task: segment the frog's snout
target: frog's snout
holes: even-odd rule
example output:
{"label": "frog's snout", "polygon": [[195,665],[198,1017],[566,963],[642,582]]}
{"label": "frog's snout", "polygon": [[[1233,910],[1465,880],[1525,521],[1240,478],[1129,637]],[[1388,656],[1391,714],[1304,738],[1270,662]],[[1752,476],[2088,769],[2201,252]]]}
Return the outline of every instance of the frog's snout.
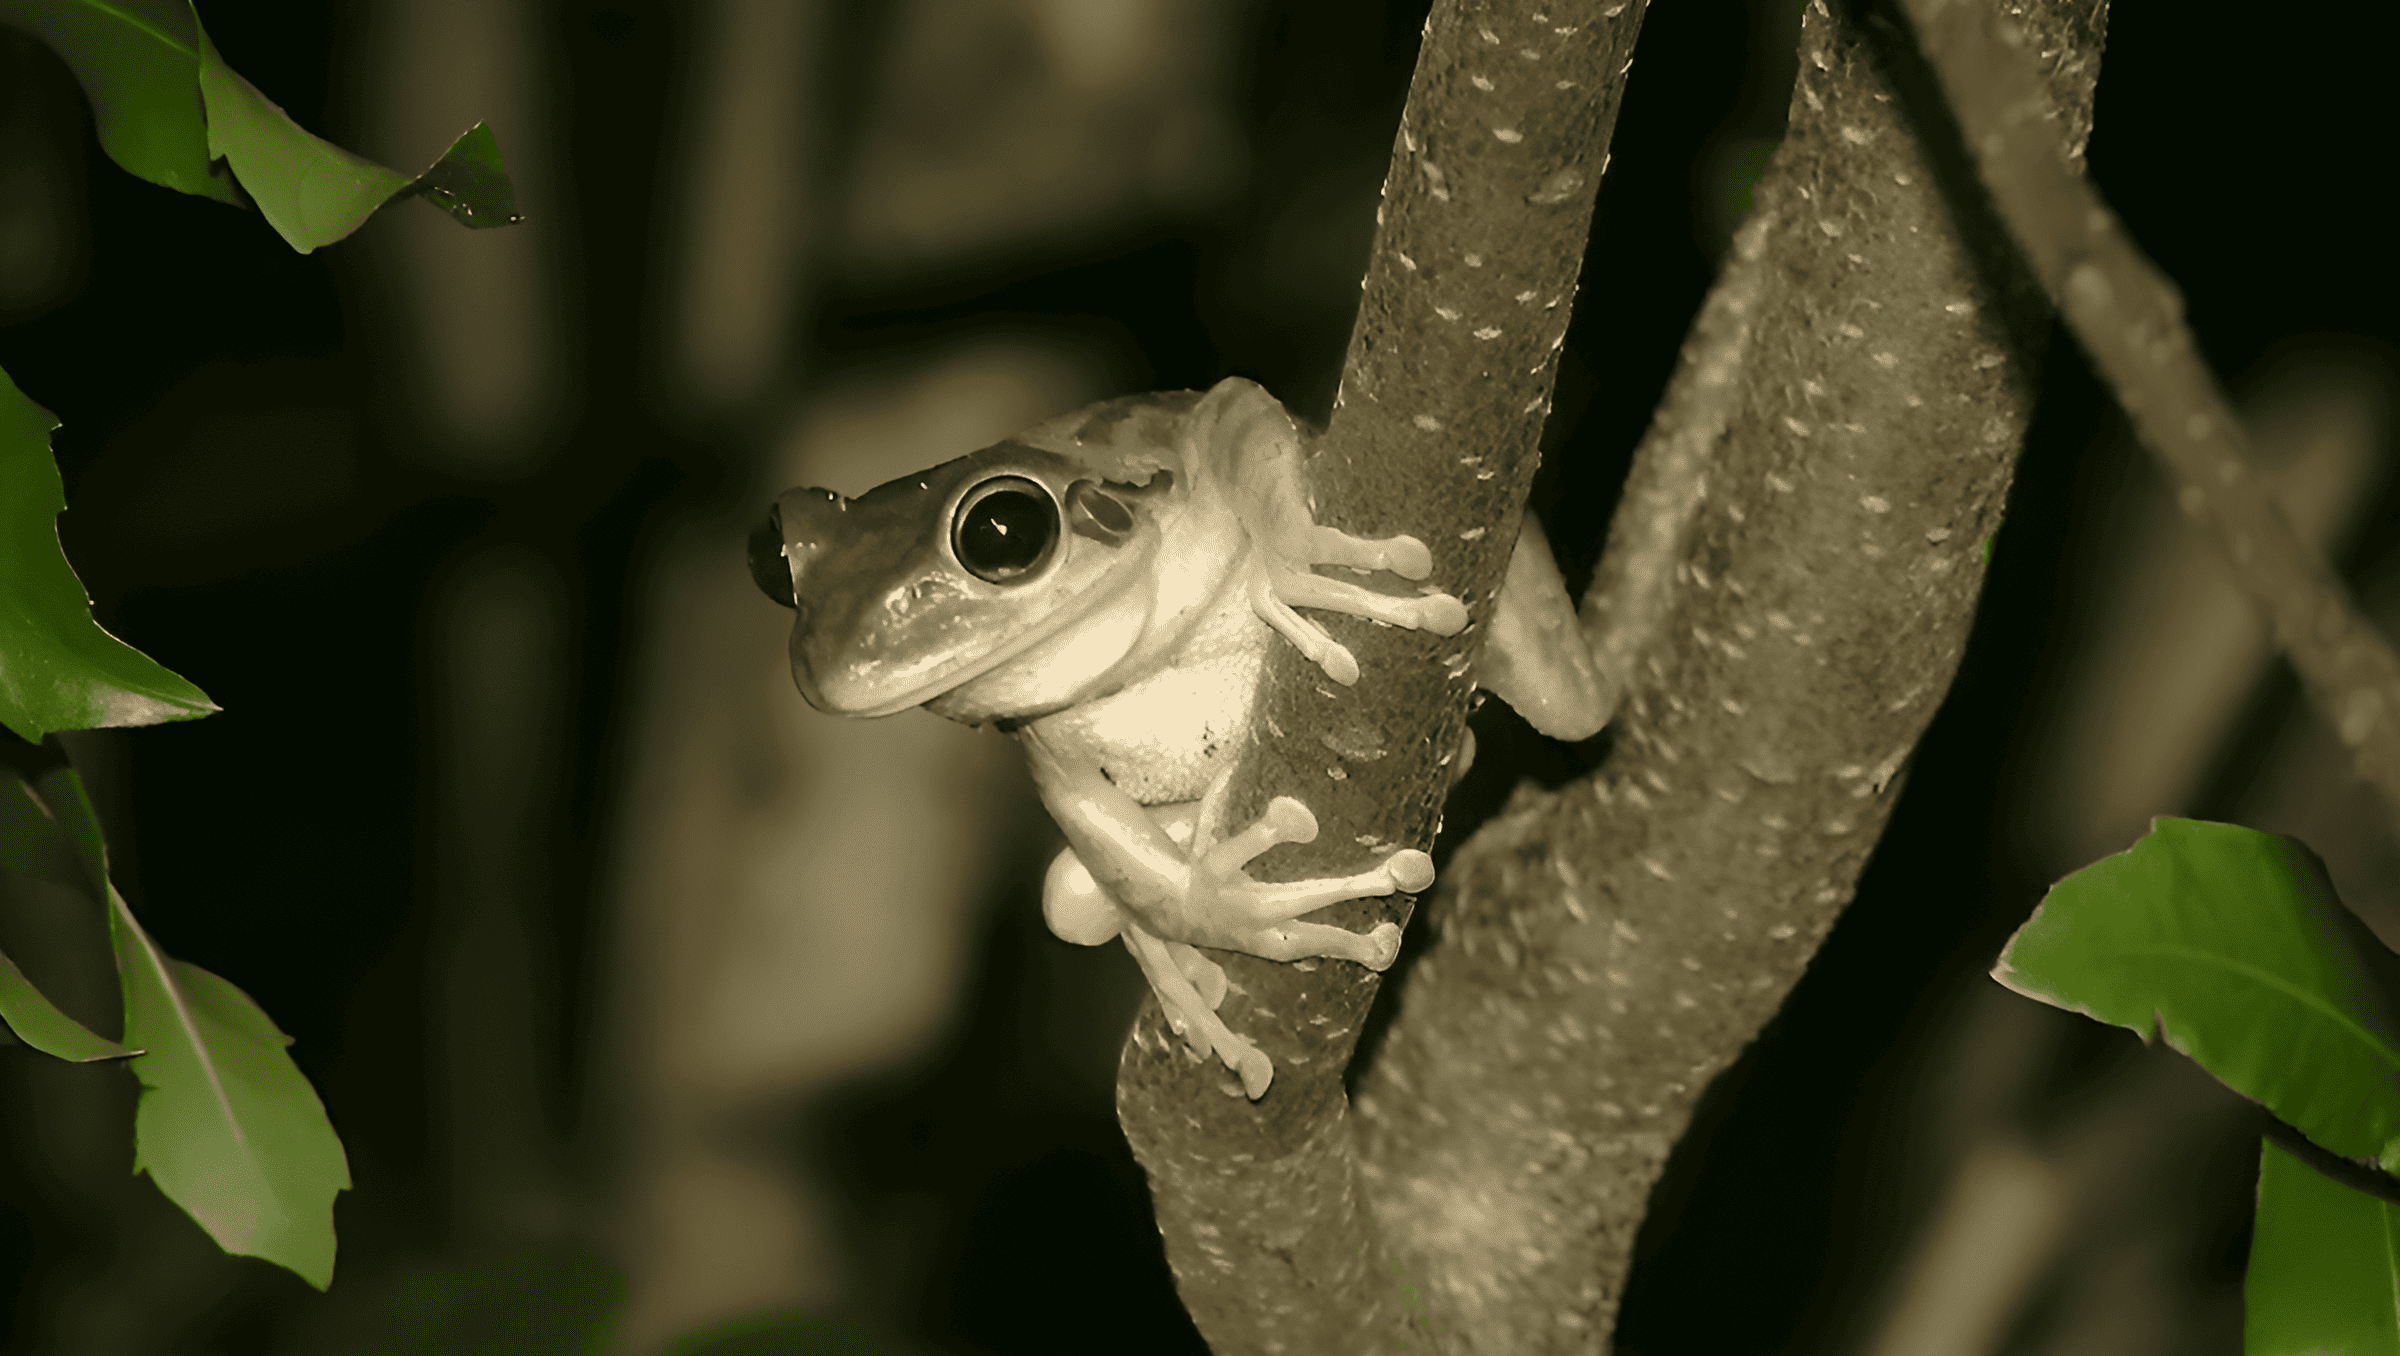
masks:
{"label": "frog's snout", "polygon": [[748,537],[748,563],[754,581],[769,598],[787,608],[796,608],[797,604],[790,565],[784,554],[785,537],[779,505],[770,505],[765,521]]}

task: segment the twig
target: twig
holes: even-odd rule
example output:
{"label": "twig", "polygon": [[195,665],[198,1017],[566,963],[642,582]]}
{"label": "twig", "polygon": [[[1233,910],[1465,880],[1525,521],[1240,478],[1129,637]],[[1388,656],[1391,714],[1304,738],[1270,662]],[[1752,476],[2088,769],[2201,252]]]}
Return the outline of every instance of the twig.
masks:
{"label": "twig", "polygon": [[2235,576],[2271,621],[2273,632],[2313,701],[2400,821],[2400,656],[2357,608],[2342,582],[2321,556],[2299,542],[2250,465],[2248,438],[2196,348],[2177,289],[2131,242],[2097,191],[2066,164],[2039,97],[2041,74],[2021,30],[1991,5],[1955,0],[1904,0],[1924,52],[1938,73],[1994,201],[2033,270],[2177,489],[2177,502],[2230,559]]}
{"label": "twig", "polygon": [[2300,1130],[2261,1107],[2256,1111],[2262,1122],[2261,1130],[2264,1137],[2331,1180],[2391,1204],[2400,1205],[2400,1180],[2371,1166],[2335,1153],[2312,1141]]}

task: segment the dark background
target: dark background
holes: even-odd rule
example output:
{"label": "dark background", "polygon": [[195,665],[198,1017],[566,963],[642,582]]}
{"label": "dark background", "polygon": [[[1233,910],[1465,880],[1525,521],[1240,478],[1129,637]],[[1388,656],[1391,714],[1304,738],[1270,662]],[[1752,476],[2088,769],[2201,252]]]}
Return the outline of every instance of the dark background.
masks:
{"label": "dark background", "polygon": [[[758,497],[764,405],[689,418],[656,375],[666,196],[677,190],[670,110],[692,80],[694,6],[572,3],[536,8],[562,170],[525,210],[555,222],[568,354],[556,453],[521,473],[469,477],[424,455],[379,237],[403,202],[339,246],[301,257],[251,215],[135,181],[101,154],[73,79],[38,43],[0,28],[0,211],[39,210],[68,244],[44,274],[0,299],[0,367],[65,422],[54,443],[70,496],[61,536],[106,626],[211,693],[223,715],[72,744],[103,805],[122,889],[164,948],[240,984],[285,1029],[348,1147],[356,1187],[338,1203],[343,1269],[329,1297],[260,1262],[225,1259],[125,1167],[131,1081],[112,1069],[41,1069],[23,1048],[0,1051],[10,1150],[0,1220],[12,1352],[91,1350],[65,1334],[119,1331],[126,1351],[341,1351],[376,1340],[395,1277],[430,1274],[573,1306],[613,1284],[578,1248],[605,1254],[611,1132],[587,1111],[607,931],[603,850],[626,775],[626,669],[645,641],[631,600],[675,525],[730,519]],[[1860,1344],[1942,1176],[1916,1125],[1936,1084],[1974,1051],[1957,1038],[1993,955],[2061,866],[2018,850],[2006,814],[2116,506],[2145,475],[2071,343],[2058,339],[1973,640],[1855,904],[1767,1035],[1713,1089],[1657,1192],[1623,1317],[1623,1351],[1843,1350]],[[1227,102],[1247,147],[1239,182],[1201,202],[1016,237],[920,268],[856,268],[831,246],[810,254],[786,362],[793,399],[847,371],[996,322],[1051,327],[1096,351],[1125,389],[1203,386],[1233,371],[1323,416],[1423,6],[1282,2],[1235,9]],[[1028,1093],[1018,1071],[1044,1056],[1020,1017],[1058,977],[1030,893],[1046,848],[1030,843],[1019,878],[977,916],[968,1008],[927,1050],[814,1096],[777,1131],[826,1179],[857,1281],[840,1311],[900,1351],[1198,1350],[1171,1297],[1142,1187],[1104,1100]],[[2389,6],[2128,0],[2114,7],[2088,164],[2137,241],[2182,287],[2204,353],[2230,381],[2309,335],[2394,338],[2395,266],[2383,193],[2400,120],[2388,95]],[[514,1241],[464,1240],[444,1209],[424,1031],[431,838],[426,599],[457,560],[499,542],[531,553],[563,580],[572,679],[556,688],[560,795],[527,853],[550,986],[540,1068],[559,1174],[588,1210]],[[1647,19],[1564,360],[1541,503],[1573,587],[1589,574],[1609,501],[1764,153],[1781,130],[1798,8],[1788,0],[1675,0]],[[310,129],[351,145],[366,20],[351,5],[204,6],[224,57]],[[2210,1321],[2156,1334],[2155,1350],[2236,1350],[2223,1306],[2244,1262],[2251,1151],[2232,1133],[2177,1161],[2189,1254],[2175,1271]],[[863,4],[829,18],[817,191],[839,201],[898,25]],[[2133,1060],[2130,1039],[2064,1022],[2013,1114],[2037,1137]],[[2226,728],[2195,812],[2231,818],[2297,699],[2278,669]],[[1517,775],[1565,769],[1493,709],[1466,806],[1490,807]],[[2011,1351],[2072,1344],[2059,1281],[2008,1330]],[[2373,578],[2394,545],[2392,504],[2379,501],[2346,564]]]}

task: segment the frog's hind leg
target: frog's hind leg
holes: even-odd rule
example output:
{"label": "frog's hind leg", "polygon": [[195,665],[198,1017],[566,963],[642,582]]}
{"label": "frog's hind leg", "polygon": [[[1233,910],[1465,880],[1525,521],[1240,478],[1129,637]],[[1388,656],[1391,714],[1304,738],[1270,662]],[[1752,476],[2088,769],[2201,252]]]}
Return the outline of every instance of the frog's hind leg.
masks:
{"label": "frog's hind leg", "polygon": [[1229,916],[1220,917],[1220,929],[1237,935],[1233,944],[1244,952],[1280,962],[1319,957],[1349,960],[1379,972],[1389,967],[1399,950],[1400,928],[1387,920],[1364,934],[1329,925],[1296,921],[1302,916],[1334,903],[1401,892],[1415,892],[1430,884],[1433,874],[1430,859],[1415,850],[1402,850],[1372,870],[1348,876],[1259,884],[1237,896]]}
{"label": "frog's hind leg", "polygon": [[[1273,1064],[1255,1044],[1231,1032],[1213,1010],[1223,996],[1226,984],[1221,969],[1186,946],[1189,957],[1178,956],[1172,946],[1128,920],[1121,937],[1152,986],[1170,1026],[1198,1057],[1214,1054],[1228,1069],[1237,1074],[1247,1097],[1254,1101],[1267,1090],[1273,1075]],[[1214,971],[1213,1000],[1196,987],[1182,961],[1189,959]]]}

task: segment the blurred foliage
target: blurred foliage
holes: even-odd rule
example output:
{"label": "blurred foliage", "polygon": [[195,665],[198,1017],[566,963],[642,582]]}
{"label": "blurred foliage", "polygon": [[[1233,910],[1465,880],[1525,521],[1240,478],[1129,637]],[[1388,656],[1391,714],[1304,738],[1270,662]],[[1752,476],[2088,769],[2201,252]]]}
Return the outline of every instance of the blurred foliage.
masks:
{"label": "blurred foliage", "polygon": [[610,1351],[625,1297],[624,1280],[613,1265],[588,1249],[535,1247],[491,1261],[422,1269],[398,1280],[385,1302],[383,1339],[363,1350],[360,1356],[603,1356]]}
{"label": "blurred foliage", "polygon": [[[382,1336],[356,1356],[604,1356],[618,1348],[619,1323],[626,1302],[626,1278],[614,1263],[586,1247],[562,1245],[527,1248],[495,1259],[419,1269],[398,1280],[382,1305]],[[864,1326],[848,1319],[769,1312],[721,1321],[669,1338],[659,1356],[882,1356],[888,1350]]]}

